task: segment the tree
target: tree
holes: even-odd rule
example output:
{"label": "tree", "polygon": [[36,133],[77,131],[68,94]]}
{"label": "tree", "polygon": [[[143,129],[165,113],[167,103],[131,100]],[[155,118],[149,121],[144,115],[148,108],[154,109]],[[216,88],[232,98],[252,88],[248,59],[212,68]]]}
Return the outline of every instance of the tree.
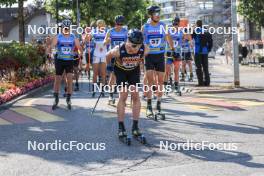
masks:
{"label": "tree", "polygon": [[[89,25],[91,21],[101,19],[105,20],[107,24],[114,25],[114,17],[117,15],[124,15],[126,19],[126,23],[131,27],[140,27],[141,23],[141,17],[143,22],[147,20],[146,12],[146,8],[148,4],[147,1],[143,0],[96,0],[98,1],[92,0],[79,0],[79,4],[81,17],[81,25]],[[76,0],[70,0],[72,1],[64,0],[59,0],[59,8],[61,11],[66,10],[72,10],[71,16],[74,22],[76,22]],[[50,2],[46,3],[46,10],[50,12],[54,17],[56,13],[56,5],[55,0],[51,0]],[[60,19],[61,21],[61,16]]]}
{"label": "tree", "polygon": [[243,16],[252,22],[256,23],[259,27],[260,26],[264,27],[264,1],[262,0],[239,0],[238,12]]}
{"label": "tree", "polygon": [[24,10],[23,8],[24,0],[0,0],[0,4],[3,5],[7,6],[11,6],[16,3],[18,3],[18,16],[19,32],[19,42],[22,44],[26,43],[25,42],[25,37],[24,20],[24,15],[23,10]]}

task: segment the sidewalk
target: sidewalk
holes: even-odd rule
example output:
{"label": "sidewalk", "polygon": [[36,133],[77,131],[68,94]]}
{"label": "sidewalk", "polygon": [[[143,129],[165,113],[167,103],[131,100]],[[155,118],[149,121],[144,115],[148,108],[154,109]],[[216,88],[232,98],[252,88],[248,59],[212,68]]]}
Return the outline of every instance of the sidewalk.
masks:
{"label": "sidewalk", "polygon": [[233,79],[234,81],[233,70],[233,65],[229,64],[230,65],[223,63],[225,58],[222,56],[217,56],[216,59],[209,59],[209,70],[211,74],[211,86],[209,87],[194,87],[197,82],[196,78],[193,83],[187,83],[188,87],[189,85],[193,91],[194,92],[211,92],[209,91],[218,92],[225,92],[232,91],[230,92],[243,91],[254,91],[262,89],[264,89],[264,68],[256,67],[240,66],[240,88],[234,88]]}

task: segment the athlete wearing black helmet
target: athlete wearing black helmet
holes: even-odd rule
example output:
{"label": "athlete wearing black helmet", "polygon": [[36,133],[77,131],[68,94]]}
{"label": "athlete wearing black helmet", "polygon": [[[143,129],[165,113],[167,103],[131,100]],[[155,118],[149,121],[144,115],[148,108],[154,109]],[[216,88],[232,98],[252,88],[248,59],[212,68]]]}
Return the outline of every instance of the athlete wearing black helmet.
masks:
{"label": "athlete wearing black helmet", "polygon": [[[174,50],[173,42],[170,35],[166,31],[166,26],[164,22],[160,22],[160,6],[153,5],[147,8],[147,12],[151,20],[142,26],[142,31],[144,35],[144,42],[149,48],[149,52],[145,59],[146,76],[147,82],[149,88],[153,87],[157,85],[158,86],[157,97],[157,107],[156,105],[157,112],[157,116],[155,114],[155,120],[158,115],[164,119],[165,116],[161,113],[161,100],[163,92],[163,87],[165,67],[165,51],[166,43],[170,44],[169,45],[170,49]],[[147,104],[146,117],[154,117],[152,109],[152,91],[148,91],[147,96]],[[158,78],[156,82],[154,78]]]}
{"label": "athlete wearing black helmet", "polygon": [[[124,27],[123,27],[125,20],[124,16],[120,15],[119,15],[115,17],[115,26],[108,31],[105,38],[104,43],[105,45],[109,45],[110,43],[110,47],[112,50],[115,46],[119,46],[119,45],[127,40],[127,29]],[[108,73],[110,73],[109,77],[110,77],[109,81],[109,85],[111,86],[115,84],[116,80],[115,75],[113,71],[115,58],[112,58],[112,62],[107,65],[107,69]],[[114,104],[115,102],[115,100],[113,94],[114,91],[113,88],[109,95],[109,104]]]}
{"label": "athlete wearing black helmet", "polygon": [[[137,83],[140,83],[140,65],[143,61],[143,57],[147,54],[147,50],[143,43],[143,35],[141,31],[136,29],[129,30],[129,31],[127,36],[128,40],[120,45],[114,48],[108,52],[106,57],[109,64],[111,59],[115,57],[114,71],[116,78],[117,85],[124,88],[119,93],[119,100],[117,106],[117,110],[119,126],[118,135],[120,137],[126,137],[126,132],[124,124],[125,110],[125,106],[126,100],[128,96],[128,91],[132,92],[131,93],[132,101],[132,113],[133,119],[132,134],[135,136],[141,136],[141,133],[138,127],[138,122],[140,113],[141,105],[138,89],[137,91],[136,87]],[[128,90],[125,88],[129,88]]]}

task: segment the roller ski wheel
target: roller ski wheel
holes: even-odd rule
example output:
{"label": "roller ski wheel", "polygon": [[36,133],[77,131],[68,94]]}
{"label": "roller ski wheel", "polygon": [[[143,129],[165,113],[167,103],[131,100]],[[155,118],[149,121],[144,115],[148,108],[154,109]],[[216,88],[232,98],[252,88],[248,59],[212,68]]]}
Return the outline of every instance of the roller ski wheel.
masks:
{"label": "roller ski wheel", "polygon": [[108,101],[108,105],[115,105],[115,99],[109,99]]}
{"label": "roller ski wheel", "polygon": [[139,129],[133,129],[132,132],[132,134],[134,138],[135,139],[141,143],[142,144],[146,144],[146,140],[145,136],[141,133]]}
{"label": "roller ski wheel", "polygon": [[146,117],[151,119],[155,119],[153,120],[157,121],[157,118],[155,117],[153,112],[152,109],[147,109],[146,112]]}
{"label": "roller ski wheel", "polygon": [[159,119],[164,120],[166,119],[165,114],[160,112],[156,112],[158,113],[155,113],[154,117],[155,115],[155,119]]}
{"label": "roller ski wheel", "polygon": [[71,102],[70,100],[66,100],[67,105],[67,109],[70,110],[72,109]]}
{"label": "roller ski wheel", "polygon": [[131,145],[131,138],[127,135],[126,131],[122,130],[119,130],[118,132],[118,136],[119,140],[129,146]]}
{"label": "roller ski wheel", "polygon": [[57,106],[59,105],[55,104],[53,105],[52,106],[52,110],[55,110],[59,107]]}
{"label": "roller ski wheel", "polygon": [[175,89],[174,93],[179,96],[182,96],[182,93],[179,86],[177,89]]}
{"label": "roller ski wheel", "polygon": [[59,98],[57,97],[56,96],[54,102],[52,106],[52,110],[54,110],[58,108]]}
{"label": "roller ski wheel", "polygon": [[79,87],[75,87],[74,90],[75,91],[79,91]]}

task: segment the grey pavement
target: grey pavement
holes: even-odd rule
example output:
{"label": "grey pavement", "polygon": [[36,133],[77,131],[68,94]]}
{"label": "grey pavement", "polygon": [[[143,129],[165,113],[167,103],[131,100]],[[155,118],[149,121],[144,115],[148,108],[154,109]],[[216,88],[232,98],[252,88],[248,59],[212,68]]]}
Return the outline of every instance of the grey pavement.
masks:
{"label": "grey pavement", "polygon": [[[83,76],[79,93],[75,92],[72,99],[73,107],[71,111],[66,109],[65,99],[61,97],[60,102],[60,108],[55,111],[51,111],[52,97],[52,90],[50,89],[18,101],[9,108],[0,110],[0,175],[7,176],[36,176],[63,176],[74,175],[78,176],[91,175],[112,175],[193,176],[264,176],[264,152],[263,148],[264,140],[264,95],[264,91],[218,94],[194,94],[184,93],[182,97],[171,94],[163,99],[162,107],[166,115],[166,120],[154,121],[145,117],[144,113],[146,102],[142,100],[142,109],[140,127],[147,139],[148,145],[143,145],[132,139],[132,146],[127,146],[119,141],[117,137],[117,122],[116,108],[107,105],[107,97],[101,98],[93,118],[90,111],[98,98],[91,98],[91,94],[88,90],[88,83],[87,78]],[[28,149],[28,141],[35,141],[39,143],[50,143],[57,140],[66,143],[72,141],[91,144],[93,150],[41,150],[33,151]],[[210,150],[209,146],[201,150],[190,149],[185,151],[185,147],[173,148],[178,144],[199,144],[207,141],[212,144],[235,145],[235,148],[226,150],[220,149]],[[213,79],[213,84],[218,84],[226,73],[216,65],[222,66],[228,70],[222,63],[212,63],[211,68],[219,72],[212,72],[212,76],[220,79]],[[127,101],[126,129],[130,133],[131,127],[131,110]],[[161,150],[160,144],[167,141],[171,148]],[[222,82],[229,82],[229,76]],[[98,146],[103,143],[105,150]],[[260,86],[256,80],[256,86]],[[253,74],[251,72],[242,74]]]}

